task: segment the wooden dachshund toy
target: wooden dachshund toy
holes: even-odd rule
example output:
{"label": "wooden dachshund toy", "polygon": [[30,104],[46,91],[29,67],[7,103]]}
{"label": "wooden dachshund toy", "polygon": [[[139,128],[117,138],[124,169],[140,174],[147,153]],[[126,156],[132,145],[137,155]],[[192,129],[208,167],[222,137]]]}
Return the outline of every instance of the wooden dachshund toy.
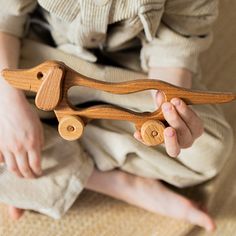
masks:
{"label": "wooden dachshund toy", "polygon": [[59,122],[58,129],[61,136],[67,140],[75,140],[81,137],[85,125],[92,119],[105,119],[124,120],[134,122],[136,129],[140,131],[145,144],[151,146],[159,144],[164,141],[163,133],[165,126],[163,123],[165,121],[161,109],[151,112],[137,112],[113,105],[106,104],[100,105],[96,105],[86,108],[77,108],[68,101],[67,93],[70,88],[74,86],[83,86],[98,90],[116,94],[127,94],[147,90],[158,90],[163,92],[166,101],[170,101],[173,98],[177,97],[183,100],[189,105],[200,104],[209,104],[230,102],[236,99],[236,95],[232,93],[210,92],[195,91],[182,88],[161,81],[149,79],[142,79],[124,82],[114,83],[104,82],[89,78],[73,70],[60,61],[47,61],[31,69],[23,70],[10,70],[6,69],[2,71],[2,76],[14,87],[27,91],[31,91],[36,93],[35,103],[38,108],[47,111],[54,111]]}

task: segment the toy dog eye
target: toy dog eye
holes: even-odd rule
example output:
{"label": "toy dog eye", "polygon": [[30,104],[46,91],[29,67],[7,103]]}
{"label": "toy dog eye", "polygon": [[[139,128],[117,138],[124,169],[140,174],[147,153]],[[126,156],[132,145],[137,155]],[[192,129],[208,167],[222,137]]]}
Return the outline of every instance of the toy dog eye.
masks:
{"label": "toy dog eye", "polygon": [[37,79],[40,80],[44,77],[43,73],[42,72],[38,72],[37,75]]}

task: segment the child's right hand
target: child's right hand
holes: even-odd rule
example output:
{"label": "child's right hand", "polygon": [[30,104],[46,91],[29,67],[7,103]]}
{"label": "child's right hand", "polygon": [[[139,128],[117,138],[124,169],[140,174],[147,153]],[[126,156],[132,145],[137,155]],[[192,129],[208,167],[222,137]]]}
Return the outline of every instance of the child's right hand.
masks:
{"label": "child's right hand", "polygon": [[41,174],[41,150],[43,143],[43,131],[41,123],[39,118],[26,99],[23,93],[16,90],[13,88],[9,87],[1,91],[0,102],[0,162],[4,162],[6,165],[8,170],[13,173],[20,177],[33,178]]}
{"label": "child's right hand", "polygon": [[[195,140],[203,134],[204,128],[203,123],[199,116],[188,106],[182,100],[177,98],[173,98],[170,102],[164,102],[164,97],[161,92],[155,93],[154,91],[153,95],[156,106],[158,108],[161,106],[163,114],[165,119],[168,123],[169,127],[165,128],[164,132],[165,146],[167,152],[169,156],[173,157],[177,157],[182,149],[191,147]],[[149,72],[149,78],[156,79],[160,79],[167,82],[171,83],[177,86],[187,88],[191,88],[192,80],[192,73],[186,69],[180,68],[152,68]],[[134,137],[141,142],[143,142],[140,132],[137,130],[134,134]]]}

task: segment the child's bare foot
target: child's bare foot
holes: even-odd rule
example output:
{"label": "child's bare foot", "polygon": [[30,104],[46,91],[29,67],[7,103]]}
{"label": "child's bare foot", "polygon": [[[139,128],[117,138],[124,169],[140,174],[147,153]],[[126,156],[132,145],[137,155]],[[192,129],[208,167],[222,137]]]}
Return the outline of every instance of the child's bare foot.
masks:
{"label": "child's bare foot", "polygon": [[[142,208],[152,212],[179,219],[185,220],[193,224],[199,225],[209,231],[212,231],[216,228],[213,220],[205,211],[188,199],[172,191],[166,187],[159,181],[140,177],[125,173],[126,172],[118,171],[102,172],[95,170],[89,180],[87,184],[86,188],[111,196]],[[9,206],[9,214],[11,218],[17,220],[24,214],[24,210]]]}
{"label": "child's bare foot", "polygon": [[172,191],[166,187],[159,181],[135,176],[119,171],[103,172],[95,171],[89,180],[87,188],[93,190],[109,195],[152,212],[175,218],[185,220],[191,223],[202,227],[209,231],[213,231],[215,229],[215,225],[213,220],[208,214],[195,204],[191,201],[184,197]]}
{"label": "child's bare foot", "polygon": [[167,216],[173,217],[179,219],[185,220],[193,224],[199,225],[209,231],[213,231],[215,228],[214,222],[210,216],[198,206],[194,203],[188,199],[172,191],[163,185],[160,181],[141,178],[138,177],[137,183],[135,187],[130,192],[127,196],[126,201],[130,203],[138,206],[152,212],[161,214]]}
{"label": "child's bare foot", "polygon": [[25,210],[21,209],[11,206],[8,206],[8,209],[9,215],[13,220],[17,220],[23,215],[24,211]]}

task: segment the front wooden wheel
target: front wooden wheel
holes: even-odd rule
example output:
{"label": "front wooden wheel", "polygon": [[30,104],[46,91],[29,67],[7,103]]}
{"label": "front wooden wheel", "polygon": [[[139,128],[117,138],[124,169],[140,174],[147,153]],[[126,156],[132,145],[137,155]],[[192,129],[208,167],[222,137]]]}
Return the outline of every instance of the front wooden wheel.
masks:
{"label": "front wooden wheel", "polygon": [[80,138],[83,133],[84,127],[84,123],[82,119],[77,116],[72,116],[68,115],[64,117],[59,121],[58,130],[61,137],[67,140],[72,141]]}
{"label": "front wooden wheel", "polygon": [[143,140],[146,145],[150,146],[154,146],[160,144],[164,142],[164,133],[163,133],[165,128],[164,124],[160,121],[156,120],[149,120],[144,123],[141,128],[141,135]]}

